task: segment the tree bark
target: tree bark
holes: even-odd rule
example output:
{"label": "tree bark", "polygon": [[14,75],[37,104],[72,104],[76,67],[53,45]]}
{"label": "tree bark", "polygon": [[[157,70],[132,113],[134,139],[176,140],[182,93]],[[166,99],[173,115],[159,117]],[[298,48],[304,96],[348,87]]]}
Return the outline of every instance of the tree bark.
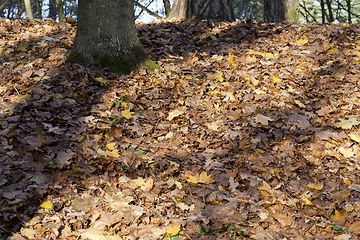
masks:
{"label": "tree bark", "polygon": [[24,0],[26,13],[27,14],[27,18],[33,20],[34,20],[32,9],[31,2],[31,0]]}
{"label": "tree bark", "polygon": [[333,22],[335,20],[333,14],[331,5],[332,1],[330,0],[326,0],[327,10],[328,8],[329,17],[328,21],[331,22]]}
{"label": "tree bark", "polygon": [[283,22],[281,21],[297,22],[298,20],[298,14],[297,9],[299,4],[299,0],[264,0],[264,20],[267,22]]}
{"label": "tree bark", "polygon": [[64,21],[64,16],[63,5],[62,0],[56,0],[57,10],[59,21],[60,23],[60,21]]}
{"label": "tree bark", "polygon": [[153,70],[159,67],[147,56],[140,43],[137,34],[134,18],[134,8],[133,1],[125,0],[79,0],[78,7],[78,25],[73,47],[69,55],[68,60],[81,64],[85,66],[89,66],[94,63],[99,63],[103,66],[109,68],[111,72],[123,73],[127,74],[140,68],[146,68]]}
{"label": "tree bark", "polygon": [[43,1],[41,0],[36,0],[36,4],[37,8],[38,16],[39,19],[42,19],[42,11]]}
{"label": "tree bark", "polygon": [[322,24],[326,23],[325,22],[325,9],[324,0],[320,0],[321,11],[322,15]]}
{"label": "tree bark", "polygon": [[56,6],[56,0],[49,0],[49,18],[56,20],[57,13]]}
{"label": "tree bark", "polygon": [[233,21],[235,20],[233,8],[232,4],[232,0],[175,0],[171,11],[168,18],[172,18],[174,17],[179,18],[183,17],[190,18],[194,16],[198,19],[211,19],[221,21]]}
{"label": "tree bark", "polygon": [[163,2],[165,10],[165,16],[168,16],[169,12],[170,14],[171,8],[170,1],[168,0],[163,0]]}

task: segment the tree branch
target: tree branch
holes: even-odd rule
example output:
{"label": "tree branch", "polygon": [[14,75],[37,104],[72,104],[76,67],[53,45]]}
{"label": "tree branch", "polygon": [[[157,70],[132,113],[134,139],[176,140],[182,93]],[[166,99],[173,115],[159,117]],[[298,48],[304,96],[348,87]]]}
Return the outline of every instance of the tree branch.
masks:
{"label": "tree branch", "polygon": [[159,20],[163,19],[162,17],[157,14],[158,13],[153,12],[146,7],[145,7],[138,2],[134,0],[134,4],[138,7],[145,11],[152,16],[153,16]]}

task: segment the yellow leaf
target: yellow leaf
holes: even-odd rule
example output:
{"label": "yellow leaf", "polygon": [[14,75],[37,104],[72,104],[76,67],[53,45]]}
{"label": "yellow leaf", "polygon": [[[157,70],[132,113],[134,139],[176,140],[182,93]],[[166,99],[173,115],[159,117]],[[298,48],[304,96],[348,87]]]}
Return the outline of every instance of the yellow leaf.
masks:
{"label": "yellow leaf", "polygon": [[111,151],[106,151],[106,155],[111,157],[115,157],[115,158],[120,156],[117,149],[115,149]]}
{"label": "yellow leaf", "polygon": [[359,135],[355,133],[353,133],[349,134],[349,136],[350,138],[358,143],[360,143],[360,136]]}
{"label": "yellow leaf", "polygon": [[110,143],[105,146],[110,150],[113,150],[116,144],[117,143]]}
{"label": "yellow leaf", "polygon": [[278,77],[273,77],[274,84],[275,83],[280,82],[282,80]]}
{"label": "yellow leaf", "polygon": [[71,228],[70,227],[66,225],[64,228],[71,231]]}
{"label": "yellow leaf", "polygon": [[44,40],[36,44],[39,46],[45,47],[49,45],[44,41],[46,40]]}
{"label": "yellow leaf", "polygon": [[347,185],[351,185],[352,181],[351,183],[351,180],[345,179],[343,179],[344,183],[349,184]]}
{"label": "yellow leaf", "polygon": [[46,209],[50,209],[53,210],[54,209],[54,205],[52,201],[48,201],[43,203],[42,202],[41,206]]}
{"label": "yellow leaf", "polygon": [[333,54],[337,52],[338,50],[338,48],[337,47],[333,47],[332,45],[331,49],[330,49],[326,52],[329,54]]}
{"label": "yellow leaf", "polygon": [[55,94],[55,98],[60,99],[65,98],[61,95],[63,94],[57,93]]}
{"label": "yellow leaf", "polygon": [[220,94],[221,92],[215,90],[211,92],[208,93],[211,94]]}
{"label": "yellow leaf", "polygon": [[308,205],[312,205],[312,202],[306,198],[302,198],[303,201]]}
{"label": "yellow leaf", "polygon": [[214,108],[218,111],[220,111],[220,105],[216,103],[214,103]]}
{"label": "yellow leaf", "polygon": [[224,80],[222,76],[224,74],[219,70],[217,70],[214,75],[216,80],[217,80],[221,82]]}
{"label": "yellow leaf", "polygon": [[260,153],[264,153],[264,150],[258,148],[258,149],[255,150]]}
{"label": "yellow leaf", "polygon": [[131,119],[132,118],[132,114],[135,112],[130,112],[130,110],[125,110],[123,111],[122,112],[122,116],[126,118],[127,119]]}
{"label": "yellow leaf", "polygon": [[99,78],[94,78],[94,80],[98,81],[105,84],[106,82],[107,84],[107,80],[102,78],[103,77],[97,77]]}
{"label": "yellow leaf", "polygon": [[255,52],[253,50],[249,49],[247,49],[247,54],[254,54]]}
{"label": "yellow leaf", "polygon": [[319,190],[323,189],[323,184],[309,183],[307,186],[311,188],[317,190]]}
{"label": "yellow leaf", "polygon": [[294,72],[295,74],[298,73],[303,72],[303,69],[299,68],[300,69],[296,69]]}
{"label": "yellow leaf", "polygon": [[172,236],[173,236],[177,235],[180,231],[181,229],[181,225],[173,225],[175,226],[170,226],[166,227],[166,233]]}
{"label": "yellow leaf", "polygon": [[228,57],[226,59],[227,61],[231,61],[233,57],[233,54],[231,53],[229,53]]}
{"label": "yellow leaf", "polygon": [[266,53],[265,56],[267,58],[275,58],[273,54],[271,53]]}
{"label": "yellow leaf", "polygon": [[207,175],[207,173],[205,172],[200,173],[202,174],[189,175],[187,181],[190,183],[205,183],[209,184],[207,183],[211,183],[215,180],[214,179],[212,175]]}
{"label": "yellow leaf", "polygon": [[295,100],[295,102],[299,107],[304,108],[306,107],[304,104],[297,100]]}
{"label": "yellow leaf", "polygon": [[305,45],[304,44],[308,43],[308,40],[306,39],[300,39],[296,41],[297,43],[301,44]]}

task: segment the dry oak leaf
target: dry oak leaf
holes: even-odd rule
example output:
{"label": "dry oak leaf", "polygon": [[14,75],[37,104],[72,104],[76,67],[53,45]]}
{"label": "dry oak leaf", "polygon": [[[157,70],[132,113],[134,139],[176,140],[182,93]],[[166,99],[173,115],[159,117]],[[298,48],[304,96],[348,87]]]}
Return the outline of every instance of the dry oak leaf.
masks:
{"label": "dry oak leaf", "polygon": [[360,124],[360,121],[356,121],[358,120],[354,117],[349,118],[348,120],[344,119],[338,119],[341,121],[335,124],[335,126],[339,128],[346,129],[350,129],[355,125],[356,125]]}
{"label": "dry oak leaf", "polygon": [[358,143],[360,143],[360,136],[356,133],[350,133],[348,136],[353,140]]}
{"label": "dry oak leaf", "polygon": [[271,118],[261,114],[257,114],[255,117],[255,122],[260,123],[263,125],[266,125],[266,127],[269,123],[269,121],[273,121],[275,120]]}
{"label": "dry oak leaf", "polygon": [[214,177],[211,175],[207,175],[207,173],[206,172],[202,172],[201,174],[189,175],[192,173],[188,173],[188,177],[187,180],[189,183],[193,183],[195,184],[200,183],[204,183],[208,184],[214,182]]}
{"label": "dry oak leaf", "polygon": [[208,123],[207,126],[208,128],[214,131],[217,131],[218,129],[222,124],[223,123],[219,120],[217,121],[212,123]]}
{"label": "dry oak leaf", "polygon": [[310,188],[317,190],[319,190],[323,189],[323,184],[309,183],[307,186]]}
{"label": "dry oak leaf", "polygon": [[290,217],[285,214],[281,213],[275,213],[274,215],[273,213],[273,217],[283,226],[286,226],[291,225],[294,221],[294,219]]}
{"label": "dry oak leaf", "polygon": [[88,229],[80,230],[81,234],[80,234],[82,238],[92,240],[122,240],[122,238],[120,236],[116,235],[106,235],[103,231],[92,228],[90,228]]}
{"label": "dry oak leaf", "polygon": [[20,232],[22,236],[23,236],[29,239],[34,239],[36,234],[37,234],[37,231],[33,229],[27,228],[21,228]]}
{"label": "dry oak leaf", "polygon": [[172,119],[179,116],[183,114],[184,112],[178,109],[173,110],[175,111],[169,112],[169,117],[168,115],[167,120],[171,121]]}

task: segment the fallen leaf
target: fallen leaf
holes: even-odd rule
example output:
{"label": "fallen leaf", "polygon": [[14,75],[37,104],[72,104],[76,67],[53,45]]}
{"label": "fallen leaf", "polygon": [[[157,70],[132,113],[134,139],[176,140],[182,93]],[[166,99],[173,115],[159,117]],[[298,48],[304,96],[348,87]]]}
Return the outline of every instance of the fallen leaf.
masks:
{"label": "fallen leaf", "polygon": [[166,233],[172,236],[173,236],[177,235],[180,231],[181,229],[181,225],[172,225],[174,226],[170,226],[166,227]]}
{"label": "fallen leaf", "polygon": [[170,112],[168,118],[167,116],[167,120],[171,121],[172,119],[179,116],[183,114],[184,112],[178,109],[173,110],[175,111]]}

